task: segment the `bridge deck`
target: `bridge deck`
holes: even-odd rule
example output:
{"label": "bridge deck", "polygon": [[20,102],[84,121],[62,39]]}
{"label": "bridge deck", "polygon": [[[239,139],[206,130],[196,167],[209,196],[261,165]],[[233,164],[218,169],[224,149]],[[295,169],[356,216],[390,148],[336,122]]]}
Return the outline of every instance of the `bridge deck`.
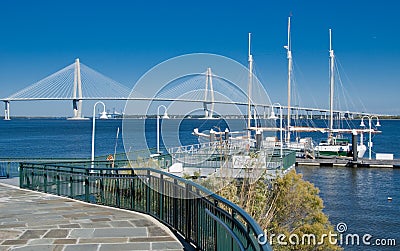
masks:
{"label": "bridge deck", "polygon": [[87,251],[96,250],[183,250],[182,244],[176,238],[169,229],[149,216],[133,212],[89,204],[57,196],[25,190],[0,182],[0,251],[7,250],[83,250]]}

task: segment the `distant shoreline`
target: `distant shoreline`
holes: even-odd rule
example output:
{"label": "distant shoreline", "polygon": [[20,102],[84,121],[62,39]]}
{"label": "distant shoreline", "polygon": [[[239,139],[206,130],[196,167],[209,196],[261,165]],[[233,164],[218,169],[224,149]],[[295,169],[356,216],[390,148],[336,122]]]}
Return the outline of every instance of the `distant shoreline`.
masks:
{"label": "distant shoreline", "polygon": [[[60,116],[15,116],[10,118],[12,119],[10,120],[17,119],[15,120],[30,119],[65,119],[65,120],[69,118],[70,117]],[[132,119],[145,119],[143,118],[151,119],[155,119],[157,115],[133,115],[135,116],[130,116],[125,118]],[[381,120],[398,120],[400,119],[400,115],[390,115],[386,116],[379,116],[380,121]],[[180,115],[170,115],[171,120],[172,119],[183,119],[181,118],[190,119],[196,119],[203,118],[203,116],[184,117]],[[225,117],[220,117],[220,119],[242,119],[246,117],[240,116],[229,115]],[[361,120],[361,116],[356,118],[352,119],[346,119],[349,120]],[[117,118],[109,118],[112,119],[123,119],[123,117],[119,117]],[[319,120],[322,118],[315,118],[313,119]],[[84,117],[90,119],[92,118],[90,117]]]}

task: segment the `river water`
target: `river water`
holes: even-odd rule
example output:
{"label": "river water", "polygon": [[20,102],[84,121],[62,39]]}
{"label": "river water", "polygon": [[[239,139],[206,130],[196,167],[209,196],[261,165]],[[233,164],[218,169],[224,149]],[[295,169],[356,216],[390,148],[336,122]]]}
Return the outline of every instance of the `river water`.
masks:
{"label": "river water", "polygon": [[[320,195],[324,201],[325,211],[333,225],[345,223],[348,230],[342,234],[358,234],[361,238],[366,234],[373,236],[370,241],[373,242],[377,239],[396,239],[397,243],[396,247],[344,245],[345,250],[400,250],[400,169],[384,168],[380,169],[368,168],[307,167],[302,166],[295,168],[304,175],[304,179],[311,182],[320,189]],[[14,119],[10,121],[0,121],[0,157],[6,158],[15,157],[32,157],[89,158],[91,153],[92,121],[68,121],[64,119]],[[117,146],[117,152],[124,152],[121,120],[96,120],[95,150],[97,155],[106,155],[114,152],[114,147]],[[226,127],[226,122],[191,119],[180,121],[171,119],[163,122],[167,131],[179,129],[178,137],[181,144],[190,144],[197,143],[197,138],[191,134],[194,128],[198,128],[202,131],[212,128],[224,131]],[[395,158],[400,158],[400,134],[398,130],[400,126],[400,120],[382,120],[380,129],[384,133],[374,136],[373,152],[386,153],[393,153]],[[125,145],[132,150],[156,146],[156,119],[146,121],[145,133],[146,142],[136,142],[130,138],[132,142]],[[142,120],[138,120],[132,123],[143,124]],[[117,128],[121,129],[117,139]],[[388,197],[392,197],[392,201],[388,201]],[[321,139],[327,135],[320,135]],[[137,134],[143,133],[138,130]],[[231,125],[236,123],[227,123]]]}

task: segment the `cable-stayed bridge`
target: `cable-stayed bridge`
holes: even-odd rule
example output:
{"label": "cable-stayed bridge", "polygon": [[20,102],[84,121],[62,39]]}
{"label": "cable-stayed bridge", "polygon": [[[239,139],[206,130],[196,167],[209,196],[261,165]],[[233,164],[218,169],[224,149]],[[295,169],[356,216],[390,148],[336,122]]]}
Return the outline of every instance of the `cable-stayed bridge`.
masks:
{"label": "cable-stayed bridge", "polygon": [[51,100],[72,100],[73,116],[74,120],[82,118],[82,100],[99,99],[112,99],[110,100],[126,99],[130,93],[130,89],[123,85],[80,63],[79,59],[76,59],[74,63],[39,81],[11,95],[3,100],[5,103],[5,118],[6,120],[10,119],[10,101],[17,101]]}
{"label": "cable-stayed bridge", "polygon": [[[71,101],[72,105],[73,115],[72,119],[82,119],[82,101],[87,100],[134,100],[182,102],[200,103],[204,109],[205,117],[213,117],[214,105],[221,104],[244,106],[248,106],[247,93],[235,87],[235,83],[229,83],[222,77],[214,75],[209,68],[203,73],[195,74],[189,78],[183,78],[180,83],[173,85],[161,90],[153,97],[146,97],[137,93],[131,93],[131,89],[81,63],[77,58],[74,63],[23,89],[7,97],[2,99],[5,104],[5,111],[4,119],[10,120],[10,101],[17,101],[63,100]],[[300,114],[313,117],[313,114],[320,113],[321,117],[326,115],[329,111],[328,109],[297,107],[291,107],[293,116],[298,116]],[[251,106],[264,108],[264,118],[266,110],[268,114],[273,108],[277,109],[266,100],[265,102],[253,102]],[[337,114],[359,115],[364,115],[367,113],[334,110]],[[221,93],[227,94],[230,98],[221,97]],[[287,109],[287,106],[281,106],[282,109]],[[261,115],[259,111],[257,115]]]}

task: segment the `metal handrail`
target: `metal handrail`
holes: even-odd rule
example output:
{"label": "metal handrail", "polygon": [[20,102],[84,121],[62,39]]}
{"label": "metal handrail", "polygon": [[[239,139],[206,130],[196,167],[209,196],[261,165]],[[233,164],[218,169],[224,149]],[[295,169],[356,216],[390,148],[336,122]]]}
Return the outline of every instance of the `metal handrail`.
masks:
{"label": "metal handrail", "polygon": [[163,171],[150,168],[104,168],[98,167],[88,168],[63,164],[20,163],[20,186],[24,188],[62,195],[89,202],[96,203],[138,211],[151,215],[181,235],[198,250],[218,250],[223,249],[242,250],[241,246],[246,250],[272,250],[268,244],[259,244],[257,238],[263,232],[259,225],[239,206],[196,183]]}

